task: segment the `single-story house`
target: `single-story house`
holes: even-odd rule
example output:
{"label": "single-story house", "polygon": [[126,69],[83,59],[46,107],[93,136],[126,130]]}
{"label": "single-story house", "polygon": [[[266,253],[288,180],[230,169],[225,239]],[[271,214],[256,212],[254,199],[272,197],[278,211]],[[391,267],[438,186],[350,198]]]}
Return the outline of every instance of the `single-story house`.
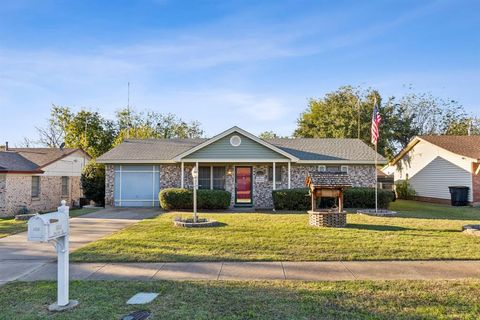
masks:
{"label": "single-story house", "polygon": [[417,136],[382,170],[388,174],[394,174],[395,181],[408,180],[411,186],[415,191],[417,200],[445,203],[450,203],[449,186],[469,186],[469,202],[474,203],[480,202],[480,136],[445,136]]}
{"label": "single-story house", "polygon": [[70,204],[78,203],[79,199],[83,195],[80,182],[81,171],[91,157],[81,149],[57,148],[8,148],[8,143],[0,152],[0,216],[12,216],[27,209],[31,212],[40,212],[49,211],[59,206],[61,200],[65,200]]}
{"label": "single-story house", "polygon": [[[159,205],[158,194],[162,188],[193,188],[193,179],[191,173],[194,166],[198,167],[199,189],[219,189],[228,191],[232,194],[231,206],[248,206],[258,208],[273,208],[272,190],[304,187],[304,182],[309,171],[347,171],[355,186],[373,187],[375,183],[375,151],[359,139],[271,139],[265,140],[237,127],[233,127],[209,139],[159,139],[127,140],[98,158],[97,162],[106,164],[106,205],[115,206],[137,206],[146,207]],[[379,164],[386,164],[386,160],[379,155]]]}

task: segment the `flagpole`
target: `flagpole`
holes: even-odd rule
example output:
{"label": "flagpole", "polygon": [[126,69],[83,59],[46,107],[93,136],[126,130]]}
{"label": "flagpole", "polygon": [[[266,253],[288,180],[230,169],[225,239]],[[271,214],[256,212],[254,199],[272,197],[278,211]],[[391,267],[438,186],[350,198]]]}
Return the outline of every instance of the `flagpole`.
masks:
{"label": "flagpole", "polygon": [[378,213],[378,180],[377,163],[377,154],[378,156],[377,148],[377,144],[379,143],[376,143],[375,146],[375,183],[375,212]]}
{"label": "flagpole", "polygon": [[[375,174],[375,213],[378,213],[378,181],[377,164],[378,158],[377,160],[378,150],[378,137],[375,141],[375,168],[374,166]],[[374,98],[374,109],[375,111],[377,101],[375,96]],[[376,119],[372,119],[372,121],[376,121]]]}

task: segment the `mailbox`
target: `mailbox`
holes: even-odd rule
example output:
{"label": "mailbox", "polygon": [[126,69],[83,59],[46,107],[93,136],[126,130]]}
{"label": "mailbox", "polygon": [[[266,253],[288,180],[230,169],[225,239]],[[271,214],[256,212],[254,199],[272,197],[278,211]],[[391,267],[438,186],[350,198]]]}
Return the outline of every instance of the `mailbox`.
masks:
{"label": "mailbox", "polygon": [[68,231],[68,215],[64,213],[60,212],[51,212],[53,213],[42,214],[38,214],[29,219],[28,224],[28,240],[38,242],[47,242],[63,236],[66,236]]}

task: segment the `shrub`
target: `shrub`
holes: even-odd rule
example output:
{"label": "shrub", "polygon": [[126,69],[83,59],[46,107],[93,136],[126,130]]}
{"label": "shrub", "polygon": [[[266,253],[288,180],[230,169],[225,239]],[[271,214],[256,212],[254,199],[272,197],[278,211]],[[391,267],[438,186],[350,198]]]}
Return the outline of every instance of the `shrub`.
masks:
{"label": "shrub", "polygon": [[280,210],[302,210],[300,211],[308,210],[311,206],[311,199],[309,195],[309,188],[297,188],[295,189],[290,189],[276,190],[272,191],[273,202],[275,209]]}
{"label": "shrub", "polygon": [[81,176],[81,183],[83,190],[84,196],[88,199],[95,201],[95,203],[103,205],[105,197],[105,166],[102,164],[96,163],[95,160],[91,160],[83,169]]}
{"label": "shrub", "polygon": [[[303,211],[311,208],[311,199],[308,188],[301,188],[297,189],[292,189],[276,190],[272,192],[273,201],[275,209],[280,210],[299,210]],[[375,188],[370,188],[355,187],[344,190],[344,207],[349,208],[375,208]],[[378,189],[378,208],[388,208],[389,204],[393,199],[394,195],[392,191]],[[328,204],[329,201],[325,199],[324,204]]]}
{"label": "shrub", "polygon": [[[375,189],[373,188],[359,187],[349,188],[350,189],[345,190],[344,195],[344,207],[349,208],[375,208]],[[378,189],[378,207],[383,209],[387,209],[390,203],[394,198],[394,193],[389,190]]]}
{"label": "shrub", "polygon": [[415,191],[410,185],[408,181],[409,180],[401,180],[395,184],[395,189],[399,198],[401,199],[405,199],[410,200],[408,199],[413,199],[415,195]]}
{"label": "shrub", "polygon": [[[159,197],[160,206],[165,210],[186,209],[193,209],[193,189],[171,188],[160,190]],[[230,205],[231,196],[230,192],[219,190],[197,190],[197,205],[198,209],[227,209]]]}

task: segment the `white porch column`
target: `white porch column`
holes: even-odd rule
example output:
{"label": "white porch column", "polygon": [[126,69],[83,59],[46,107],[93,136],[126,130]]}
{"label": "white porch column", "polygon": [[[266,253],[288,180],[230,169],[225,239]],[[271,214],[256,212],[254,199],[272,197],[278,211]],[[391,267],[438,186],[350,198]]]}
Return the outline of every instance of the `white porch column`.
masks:
{"label": "white porch column", "polygon": [[289,160],[288,165],[288,189],[291,189],[291,163]]}
{"label": "white porch column", "polygon": [[181,165],[181,188],[184,188],[184,163],[182,160]]}
{"label": "white porch column", "polygon": [[273,186],[273,190],[276,190],[276,164],[277,163],[273,162],[272,178]]}
{"label": "white porch column", "polygon": [[196,180],[194,183],[196,186],[198,190],[198,184],[199,178],[198,180],[199,174],[199,164],[197,161],[195,165],[196,165],[197,176],[195,180]]}
{"label": "white porch column", "polygon": [[210,166],[210,189],[213,190],[213,166]]}

